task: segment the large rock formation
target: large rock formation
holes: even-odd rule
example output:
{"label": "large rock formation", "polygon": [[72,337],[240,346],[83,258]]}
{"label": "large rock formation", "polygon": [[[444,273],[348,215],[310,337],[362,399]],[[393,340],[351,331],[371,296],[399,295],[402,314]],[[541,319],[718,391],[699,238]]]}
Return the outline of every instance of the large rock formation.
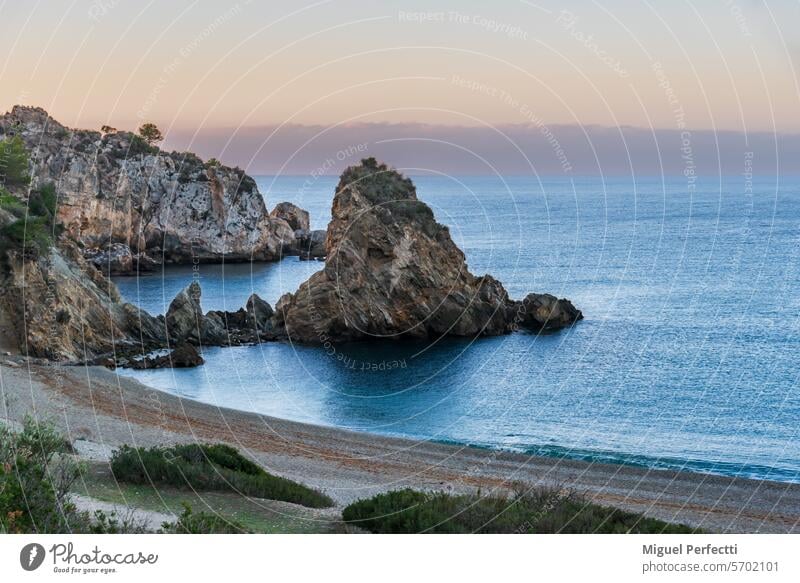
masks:
{"label": "large rock formation", "polygon": [[91,265],[86,262],[75,244],[65,240],[60,250],[53,248],[49,253],[34,260],[25,259],[19,253],[9,252],[5,259],[0,300],[3,310],[12,321],[21,352],[30,356],[61,361],[84,361],[108,355],[148,351],[164,345],[165,337],[163,321],[130,304],[121,302],[116,287]]}
{"label": "large rock formation", "polygon": [[282,202],[277,204],[275,208],[271,211],[270,216],[274,218],[286,221],[294,231],[310,231],[310,218],[309,213],[291,202]]}
{"label": "large rock formation", "polygon": [[[39,108],[15,106],[10,113],[0,116],[0,139],[12,135],[21,135],[31,155],[33,186],[54,182],[58,195],[58,218],[71,238],[82,245],[87,255],[98,258],[99,267],[123,268],[128,264],[135,268],[152,260],[163,262],[276,260],[285,248],[295,246],[294,229],[283,219],[270,217],[255,181],[240,169],[203,161],[191,153],[167,153],[151,147],[129,132],[116,131],[104,134],[94,131],[68,129]],[[115,262],[113,255],[122,256],[122,262]]]}
{"label": "large rock formation", "polygon": [[531,295],[522,302],[510,300],[502,284],[488,274],[478,278],[469,272],[462,252],[452,241],[448,228],[436,222],[429,207],[417,199],[415,187],[410,180],[372,159],[366,159],[361,165],[348,168],[341,177],[332,206],[332,218],[327,231],[325,268],[314,275],[294,293],[283,296],[276,306],[275,326],[278,332],[295,341],[314,343],[337,342],[376,338],[500,335],[521,327],[538,330],[553,329],[572,324],[583,316],[569,302],[545,295]]}
{"label": "large rock formation", "polygon": [[272,329],[273,308],[256,294],[252,294],[244,307],[235,312],[223,311],[210,311],[204,314],[201,305],[201,286],[195,281],[178,293],[171,303],[165,317],[167,335],[173,343],[187,342],[197,346],[220,346],[244,344],[275,339]]}

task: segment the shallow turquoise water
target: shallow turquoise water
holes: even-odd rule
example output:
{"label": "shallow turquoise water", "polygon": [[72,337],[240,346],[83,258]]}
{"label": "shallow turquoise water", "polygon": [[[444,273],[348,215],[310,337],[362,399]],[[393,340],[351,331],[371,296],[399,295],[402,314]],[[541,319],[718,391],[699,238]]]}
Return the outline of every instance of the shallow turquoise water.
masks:
{"label": "shallow turquoise water", "polygon": [[[499,338],[443,341],[434,345],[381,343],[348,345],[334,350],[278,344],[205,350],[206,366],[188,370],[120,371],[153,386],[201,401],[303,421],[358,430],[577,458],[800,482],[798,355],[800,347],[800,273],[798,269],[800,225],[800,180],[755,183],[753,195],[745,193],[743,177],[700,183],[696,192],[687,193],[686,180],[555,180],[421,177],[415,180],[420,198],[429,203],[464,251],[474,274],[493,273],[516,298],[530,291],[544,291],[571,298],[587,318],[569,332],[540,336],[522,333]],[[281,294],[295,290],[321,264],[289,258],[278,264],[200,266],[204,309],[238,309],[253,291],[274,304]],[[336,179],[258,178],[271,205],[289,199],[310,210],[315,229],[326,226]],[[156,276],[115,279],[125,297],[154,313],[163,313],[171,298],[192,279],[192,268],[172,268]]]}

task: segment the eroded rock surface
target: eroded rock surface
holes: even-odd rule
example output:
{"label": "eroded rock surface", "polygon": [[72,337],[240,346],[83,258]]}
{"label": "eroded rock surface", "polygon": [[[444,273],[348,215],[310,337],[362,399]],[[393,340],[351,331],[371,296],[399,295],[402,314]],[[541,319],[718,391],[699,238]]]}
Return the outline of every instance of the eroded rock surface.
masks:
{"label": "eroded rock surface", "polygon": [[271,211],[270,216],[276,219],[284,220],[294,231],[299,231],[310,232],[310,218],[309,213],[291,202],[282,202],[277,204],[275,208]]}
{"label": "eroded rock surface", "polygon": [[453,243],[447,227],[437,223],[430,208],[417,199],[415,187],[409,179],[373,159],[368,159],[344,172],[337,187],[325,246],[327,257],[324,269],[314,275],[294,293],[283,296],[276,306],[275,329],[293,341],[313,343],[339,342],[376,338],[433,338],[447,335],[458,336],[500,335],[521,327],[550,330],[572,324],[583,316],[567,301],[544,295],[532,295],[522,302],[511,300],[501,283],[489,275],[475,276],[468,270],[463,252]]}
{"label": "eroded rock surface", "polygon": [[75,243],[64,242],[60,250],[53,248],[50,253],[35,260],[25,260],[16,253],[8,253],[2,284],[2,301],[6,312],[13,320],[21,353],[34,357],[63,361],[87,361],[104,355],[134,351],[146,351],[162,346],[166,340],[163,321],[130,304],[121,302],[116,287],[97,270],[85,261]]}
{"label": "eroded rock surface", "polygon": [[165,318],[167,333],[171,341],[175,343],[187,342],[197,346],[224,346],[246,344],[275,339],[272,322],[273,308],[256,294],[251,295],[244,307],[235,312],[214,310],[203,313],[201,305],[201,289],[199,283],[193,282],[179,293],[170,305]]}
{"label": "eroded rock surface", "polygon": [[253,179],[240,169],[203,161],[192,153],[166,152],[148,146],[130,132],[117,131],[105,134],[95,131],[70,129],[56,121],[40,108],[17,106],[0,118],[0,139],[10,135],[22,136],[33,163],[33,187],[54,182],[58,195],[58,218],[69,236],[88,250],[105,250],[109,244],[125,245],[134,259],[142,254],[159,262],[180,263],[195,261],[242,261],[279,259],[284,249],[295,246],[294,230],[284,219],[271,217]]}

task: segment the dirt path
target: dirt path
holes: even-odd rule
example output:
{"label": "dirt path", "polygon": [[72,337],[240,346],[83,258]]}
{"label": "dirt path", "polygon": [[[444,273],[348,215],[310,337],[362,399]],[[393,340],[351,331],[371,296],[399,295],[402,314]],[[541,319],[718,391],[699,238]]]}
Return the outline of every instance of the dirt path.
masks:
{"label": "dirt path", "polygon": [[109,517],[113,512],[118,520],[127,519],[144,526],[147,530],[154,531],[159,530],[164,522],[174,522],[177,517],[173,514],[167,514],[139,508],[130,508],[120,505],[102,501],[90,497],[78,495],[74,495],[70,497],[79,511],[87,511],[92,514],[98,511],[102,511]]}

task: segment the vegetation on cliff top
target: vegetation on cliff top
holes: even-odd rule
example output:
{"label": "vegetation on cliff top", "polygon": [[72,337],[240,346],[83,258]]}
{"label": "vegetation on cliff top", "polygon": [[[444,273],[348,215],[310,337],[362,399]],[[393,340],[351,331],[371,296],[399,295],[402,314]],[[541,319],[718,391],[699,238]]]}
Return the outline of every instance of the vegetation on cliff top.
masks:
{"label": "vegetation on cliff top", "polygon": [[140,126],[138,130],[139,136],[144,139],[149,146],[155,146],[165,138],[159,128],[155,124],[147,122]]}

